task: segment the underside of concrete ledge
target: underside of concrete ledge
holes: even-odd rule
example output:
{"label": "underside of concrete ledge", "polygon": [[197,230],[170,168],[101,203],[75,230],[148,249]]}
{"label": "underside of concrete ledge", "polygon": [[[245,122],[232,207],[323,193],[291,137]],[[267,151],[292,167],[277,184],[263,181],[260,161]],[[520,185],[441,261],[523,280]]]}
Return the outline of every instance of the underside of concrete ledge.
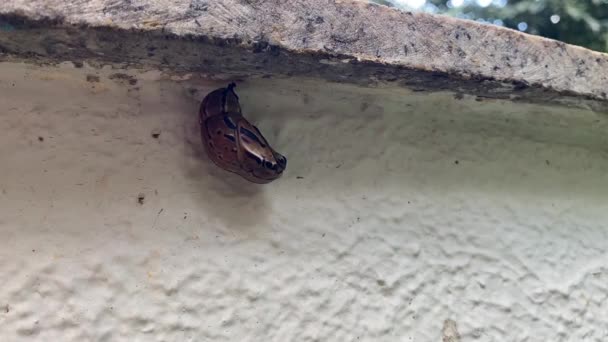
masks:
{"label": "underside of concrete ledge", "polygon": [[226,0],[211,1],[197,0],[73,0],[13,0],[0,3],[0,60],[25,60],[37,63],[50,63],[66,61],[97,63],[113,63],[160,68],[180,73],[222,74],[237,77],[303,76],[367,86],[393,85],[417,91],[448,91],[476,96],[480,99],[497,99],[572,106],[608,113],[608,55],[503,28],[440,16],[407,12],[359,1],[299,0],[290,1]]}

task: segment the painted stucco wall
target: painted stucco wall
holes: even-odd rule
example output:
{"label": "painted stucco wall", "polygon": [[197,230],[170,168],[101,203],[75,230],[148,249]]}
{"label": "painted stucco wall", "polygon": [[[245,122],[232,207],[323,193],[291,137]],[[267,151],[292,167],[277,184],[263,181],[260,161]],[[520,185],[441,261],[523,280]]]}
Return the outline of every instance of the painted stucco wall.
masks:
{"label": "painted stucco wall", "polygon": [[0,334],[2,341],[597,341],[608,341],[608,138],[608,117],[564,108],[483,101],[447,94],[409,93],[402,89],[368,89],[301,79],[254,79],[240,81],[237,89],[246,114],[289,161],[284,178],[265,186],[252,185],[215,167],[203,153],[197,126],[197,108],[204,94],[226,82],[149,71],[71,66],[50,67],[0,62]]}

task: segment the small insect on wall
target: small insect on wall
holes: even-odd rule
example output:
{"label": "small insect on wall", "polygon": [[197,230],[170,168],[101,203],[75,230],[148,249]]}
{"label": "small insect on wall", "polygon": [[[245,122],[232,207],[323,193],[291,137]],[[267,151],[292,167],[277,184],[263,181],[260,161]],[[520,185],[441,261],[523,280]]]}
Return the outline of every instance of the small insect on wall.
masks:
{"label": "small insect on wall", "polygon": [[202,101],[199,114],[202,140],[209,157],[216,165],[225,170],[238,174],[249,181],[260,184],[268,183],[280,177],[287,166],[287,158],[272,148],[257,127],[251,124],[242,114],[238,96],[234,90],[237,84],[231,83],[227,87],[217,89],[209,93]]}

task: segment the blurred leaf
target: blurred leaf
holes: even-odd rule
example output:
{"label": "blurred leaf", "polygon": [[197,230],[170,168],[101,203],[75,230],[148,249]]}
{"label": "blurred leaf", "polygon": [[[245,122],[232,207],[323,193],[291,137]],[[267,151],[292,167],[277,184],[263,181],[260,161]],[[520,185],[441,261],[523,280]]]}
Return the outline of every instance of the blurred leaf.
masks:
{"label": "blurred leaf", "polygon": [[[485,21],[501,20],[506,27],[517,29],[517,25],[521,22],[525,22],[528,28],[526,32],[531,33],[600,51],[608,51],[608,0],[508,0],[506,6],[502,7],[496,6],[496,0],[492,5],[485,7],[480,7],[475,0],[465,1],[464,5],[456,8],[449,8],[446,0],[427,0],[427,11],[473,20],[483,19]],[[371,0],[374,2],[388,5],[393,7],[404,8],[405,0]],[[553,23],[550,18],[554,15],[559,15],[559,22]],[[425,9],[424,5],[421,10]]]}

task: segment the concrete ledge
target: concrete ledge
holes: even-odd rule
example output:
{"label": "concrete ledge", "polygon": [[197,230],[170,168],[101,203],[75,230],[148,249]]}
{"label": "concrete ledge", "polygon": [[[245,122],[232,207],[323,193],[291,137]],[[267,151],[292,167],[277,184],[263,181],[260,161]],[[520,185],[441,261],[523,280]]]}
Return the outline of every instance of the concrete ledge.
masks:
{"label": "concrete ledge", "polygon": [[234,77],[271,76],[304,76],[368,86],[387,84],[402,86],[417,91],[449,91],[486,98],[574,106],[608,113],[608,55],[507,29],[439,16],[404,12],[363,2],[310,0],[284,1],[191,0],[173,1],[163,0],[151,1],[81,0],[68,3],[62,0],[14,0],[0,4],[0,55],[3,60],[24,59],[37,62],[80,61],[97,61],[101,63],[122,63],[170,69],[176,72],[219,73]]}

